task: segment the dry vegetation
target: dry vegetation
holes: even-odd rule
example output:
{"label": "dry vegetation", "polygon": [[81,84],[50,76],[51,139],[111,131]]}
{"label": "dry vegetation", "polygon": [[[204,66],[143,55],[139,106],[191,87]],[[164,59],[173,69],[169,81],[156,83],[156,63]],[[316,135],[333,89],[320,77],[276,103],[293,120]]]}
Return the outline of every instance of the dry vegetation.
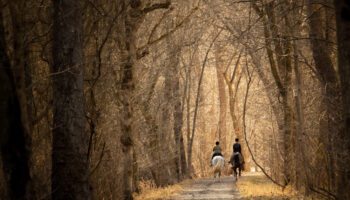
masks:
{"label": "dry vegetation", "polygon": [[134,196],[135,200],[152,200],[169,199],[177,195],[189,182],[190,181],[184,181],[180,183],[174,185],[162,187],[158,187],[151,181],[142,181],[139,183],[140,193],[135,193]]}
{"label": "dry vegetation", "polygon": [[287,200],[299,200],[304,199],[306,198],[301,196],[296,190],[291,187],[287,187],[283,191],[282,188],[276,185],[269,180],[262,174],[258,175],[250,175],[242,177],[237,183],[237,186],[239,190],[241,195],[248,200],[248,199],[253,200],[269,200],[274,199],[278,200],[282,199]]}
{"label": "dry vegetation", "polygon": [[[205,177],[210,174],[209,163],[215,141],[220,141],[226,161],[230,156],[235,136],[240,139],[248,169],[260,167],[271,180],[281,187],[293,188],[304,196],[320,195],[329,199],[350,199],[350,122],[350,81],[349,6],[347,0],[145,0],[0,0],[0,199],[114,199],[133,199],[133,194],[150,189],[172,185],[187,179]],[[179,189],[170,187],[161,193]]]}

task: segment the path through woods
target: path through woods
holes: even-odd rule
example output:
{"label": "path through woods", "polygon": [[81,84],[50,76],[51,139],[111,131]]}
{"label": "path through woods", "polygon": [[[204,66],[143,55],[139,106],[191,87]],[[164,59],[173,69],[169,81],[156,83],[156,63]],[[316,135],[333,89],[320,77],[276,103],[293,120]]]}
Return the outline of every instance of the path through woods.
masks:
{"label": "path through woods", "polygon": [[231,199],[237,200],[243,198],[239,194],[239,192],[236,186],[236,183],[233,176],[227,176],[225,177],[221,177],[221,181],[215,180],[212,178],[207,178],[196,180],[191,183],[185,188],[183,190],[179,195],[172,199],[183,200],[191,199],[202,200],[206,199],[225,200],[233,200]]}
{"label": "path through woods", "polygon": [[[186,0],[25,0],[0,0],[0,199],[84,200],[89,199],[133,200],[145,187],[160,189],[176,185],[194,177],[211,177],[212,170],[208,165],[216,142],[220,143],[221,153],[227,158],[233,153],[231,149],[238,138],[247,169],[255,172],[260,170],[279,188],[292,188],[307,198],[350,200],[350,66],[350,4],[348,0]],[[183,198],[211,198],[213,194],[231,198],[238,198],[234,187],[229,184],[229,177],[220,184],[204,179],[195,183],[181,194]],[[252,177],[245,176],[238,184],[242,197],[245,191],[240,185]],[[263,182],[253,189],[261,191],[267,185]]]}

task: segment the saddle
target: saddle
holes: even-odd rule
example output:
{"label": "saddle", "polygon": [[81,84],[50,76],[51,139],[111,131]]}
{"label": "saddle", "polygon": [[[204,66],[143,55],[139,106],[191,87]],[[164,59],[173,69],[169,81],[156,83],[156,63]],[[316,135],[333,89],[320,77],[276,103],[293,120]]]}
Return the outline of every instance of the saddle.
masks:
{"label": "saddle", "polygon": [[243,165],[244,164],[244,160],[242,155],[238,152],[234,152],[231,156],[229,161],[230,165],[231,163],[233,167],[238,167]]}

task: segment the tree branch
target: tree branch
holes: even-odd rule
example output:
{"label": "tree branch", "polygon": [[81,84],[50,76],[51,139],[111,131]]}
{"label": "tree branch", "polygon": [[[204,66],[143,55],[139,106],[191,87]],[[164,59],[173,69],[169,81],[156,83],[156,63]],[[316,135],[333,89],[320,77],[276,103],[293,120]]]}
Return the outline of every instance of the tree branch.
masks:
{"label": "tree branch", "polygon": [[163,13],[163,15],[159,20],[155,26],[153,28],[150,35],[147,43],[150,43],[152,38],[153,38],[153,36],[156,30],[159,26],[161,23],[165,18],[173,9],[171,9],[167,10],[167,11]]}
{"label": "tree branch", "polygon": [[251,156],[254,163],[261,169],[265,176],[269,179],[275,184],[279,186],[283,189],[288,185],[283,185],[279,183],[271,177],[270,177],[262,166],[258,164],[252,152],[247,139],[246,128],[245,118],[246,114],[246,109],[248,94],[251,84],[252,78],[251,80],[251,75],[249,75],[249,72],[247,68],[248,75],[248,79],[245,96],[243,107],[243,128],[244,138],[249,152]]}
{"label": "tree branch", "polygon": [[195,105],[194,115],[193,120],[193,124],[191,137],[190,141],[191,147],[194,139],[196,121],[198,110],[199,101],[200,93],[200,89],[203,77],[204,71],[208,57],[209,53],[212,48],[213,45],[216,40],[220,35],[222,33],[223,29],[221,29],[216,35],[212,41],[207,51],[203,62],[201,71],[198,83],[197,93]]}
{"label": "tree branch", "polygon": [[[138,55],[143,55],[143,56],[147,54],[148,53],[144,53],[145,51],[144,49],[148,48],[148,47],[157,43],[161,41],[172,34],[180,28],[185,22],[189,20],[190,17],[194,14],[197,9],[198,11],[198,6],[194,8],[193,8],[189,14],[179,23],[170,31],[164,34],[158,38],[152,41],[148,41],[147,44],[144,45],[139,48],[138,49]],[[141,58],[140,56],[139,58]]]}
{"label": "tree branch", "polygon": [[149,7],[144,8],[142,11],[144,13],[148,13],[153,11],[157,9],[166,9],[170,7],[171,3],[171,1],[170,0],[166,0],[166,2],[164,3],[160,3],[154,4]]}

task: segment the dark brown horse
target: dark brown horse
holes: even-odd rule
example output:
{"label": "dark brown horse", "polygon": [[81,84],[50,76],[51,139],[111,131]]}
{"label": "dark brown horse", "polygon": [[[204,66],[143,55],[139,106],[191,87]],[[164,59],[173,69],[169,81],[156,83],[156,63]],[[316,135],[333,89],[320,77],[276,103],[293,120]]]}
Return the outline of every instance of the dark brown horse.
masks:
{"label": "dark brown horse", "polygon": [[241,176],[241,172],[243,168],[244,162],[242,155],[238,152],[235,152],[235,153],[231,155],[229,163],[232,165],[232,168],[234,172],[234,176],[235,176],[237,182],[238,177],[237,176],[237,168],[239,171],[239,176]]}

